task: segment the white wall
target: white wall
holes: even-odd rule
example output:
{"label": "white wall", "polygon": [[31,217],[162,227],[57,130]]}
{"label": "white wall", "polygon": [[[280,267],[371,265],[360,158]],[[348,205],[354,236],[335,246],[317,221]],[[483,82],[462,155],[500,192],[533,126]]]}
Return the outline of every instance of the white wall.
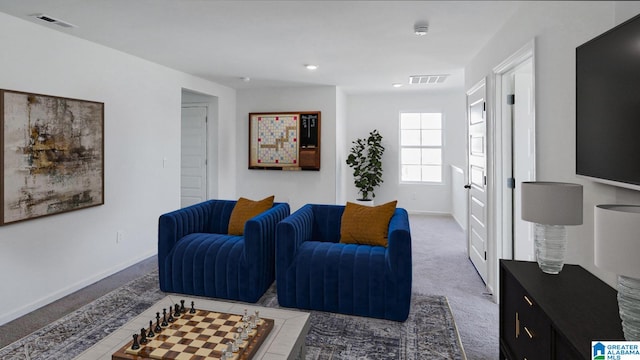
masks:
{"label": "white wall", "polygon": [[[0,314],[0,325],[152,255],[157,252],[157,219],[160,214],[179,207],[180,157],[180,124],[181,90],[186,88],[219,98],[219,119],[235,120],[235,91],[153,63],[0,13],[0,88],[104,102],[105,106],[105,205],[0,227],[0,280],[3,298]],[[235,127],[222,126],[219,143],[229,146],[235,136]],[[233,195],[234,190],[227,180],[222,187],[223,192]],[[235,157],[231,157],[220,166],[235,167]],[[115,242],[117,230],[125,233],[121,244]],[[163,168],[164,157],[169,161]]]}
{"label": "white wall", "polygon": [[[464,169],[466,165],[466,145],[465,94],[463,89],[444,92],[399,93],[348,95],[347,139],[348,149],[354,139],[367,137],[370,131],[377,129],[383,137],[382,145],[386,148],[383,157],[383,183],[375,192],[375,203],[379,204],[398,199],[398,206],[412,212],[437,213],[451,213],[451,191],[465,192],[463,188],[452,190],[450,164]],[[408,111],[423,112],[443,112],[444,143],[443,184],[433,185],[400,184],[399,151],[399,113]],[[346,201],[352,201],[358,197],[357,190],[353,184],[352,168],[346,168],[347,190]]]}
{"label": "white wall", "polygon": [[467,204],[468,194],[466,190],[462,190],[467,182],[466,171],[459,167],[454,165],[450,165],[452,192],[451,207],[451,214],[462,229],[466,231],[468,224]]}
{"label": "white wall", "polygon": [[[275,201],[289,202],[292,212],[307,203],[319,203],[332,204],[336,203],[336,120],[337,88],[332,86],[274,88],[239,90],[237,94],[236,140],[235,147],[237,155],[237,195],[257,200],[275,194]],[[319,171],[281,171],[248,169],[248,114],[252,112],[277,112],[280,111],[321,111],[321,165]]]}
{"label": "white wall", "polygon": [[[608,2],[571,1],[567,2],[523,2],[521,8],[486,45],[466,68],[466,88],[470,87],[483,77],[491,74],[491,69],[535,37],[536,74],[537,172],[538,180],[575,182],[584,184],[584,225],[568,227],[569,245],[567,262],[581,265],[611,285],[615,284],[615,275],[596,268],[593,262],[593,208],[595,204],[610,203],[640,203],[640,192],[625,190],[580,179],[575,176],[575,51],[576,47],[640,12],[639,2]],[[493,94],[493,84],[489,83],[488,93]]]}
{"label": "white wall", "polygon": [[336,170],[336,204],[346,204],[348,166],[346,164],[346,159],[348,155],[348,150],[346,137],[347,135],[347,124],[348,120],[347,113],[347,95],[339,88],[337,88],[336,97],[336,158],[335,162]]}

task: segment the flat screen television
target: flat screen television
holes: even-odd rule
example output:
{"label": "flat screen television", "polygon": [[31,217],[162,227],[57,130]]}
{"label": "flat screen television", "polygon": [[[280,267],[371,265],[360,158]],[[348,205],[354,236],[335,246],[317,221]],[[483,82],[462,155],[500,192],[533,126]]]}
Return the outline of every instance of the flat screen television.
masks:
{"label": "flat screen television", "polygon": [[576,48],[576,175],[613,185],[640,190],[640,14]]}

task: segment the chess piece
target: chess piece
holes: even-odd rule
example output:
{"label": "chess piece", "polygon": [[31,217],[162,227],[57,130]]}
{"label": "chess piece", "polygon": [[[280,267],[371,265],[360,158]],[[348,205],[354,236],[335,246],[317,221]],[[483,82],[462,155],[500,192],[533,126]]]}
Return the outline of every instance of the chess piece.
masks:
{"label": "chess piece", "polygon": [[231,342],[230,342],[228,343],[227,344],[226,352],[225,354],[227,358],[231,359],[233,356],[233,346]]}
{"label": "chess piece", "polygon": [[259,311],[259,310],[255,310],[255,315],[257,326],[260,320]]}
{"label": "chess piece", "polygon": [[141,328],[140,333],[140,339],[139,343],[142,345],[146,344],[148,343],[146,330],[145,328]]}
{"label": "chess piece", "polygon": [[234,339],[232,347],[232,351],[235,353],[237,353],[239,350],[239,344],[240,346],[239,339],[239,334],[237,333],[234,334]]}
{"label": "chess piece", "polygon": [[138,350],[140,348],[140,344],[138,342],[138,334],[133,334],[133,342],[131,348],[133,350]]}
{"label": "chess piece", "polygon": [[249,321],[248,312],[248,311],[245,307],[244,312],[244,314],[242,318],[242,321],[245,323]]}
{"label": "chess piece", "polygon": [[176,303],[174,307],[174,316],[175,318],[179,318],[181,315],[180,306]]}
{"label": "chess piece", "polygon": [[158,311],[156,314],[156,323],[155,332],[159,334],[162,330],[161,326],[160,325],[160,314]]}
{"label": "chess piece", "polygon": [[185,305],[185,300],[180,300],[181,305],[180,310],[180,312],[184,314],[185,312],[186,314],[186,309],[184,303]]}
{"label": "chess piece", "polygon": [[147,338],[152,338],[156,335],[155,334],[153,331],[153,322],[151,319],[149,322],[149,329],[147,334]]}
{"label": "chess piece", "polygon": [[244,323],[243,326],[243,330],[241,334],[241,338],[242,340],[246,340],[248,337],[248,323]]}
{"label": "chess piece", "polygon": [[161,325],[162,327],[166,327],[168,326],[167,317],[167,313],[166,308],[163,308],[163,319]]}
{"label": "chess piece", "polygon": [[194,301],[191,301],[191,308],[189,312],[191,314],[195,314],[196,312],[194,305]]}
{"label": "chess piece", "polygon": [[175,320],[173,316],[173,306],[169,306],[169,308],[167,320],[168,323],[173,323]]}
{"label": "chess piece", "polygon": [[238,347],[239,347],[243,346],[244,342],[243,338],[242,337],[243,330],[240,328],[238,328],[239,333],[238,334],[237,339],[236,337],[236,341],[238,345]]}

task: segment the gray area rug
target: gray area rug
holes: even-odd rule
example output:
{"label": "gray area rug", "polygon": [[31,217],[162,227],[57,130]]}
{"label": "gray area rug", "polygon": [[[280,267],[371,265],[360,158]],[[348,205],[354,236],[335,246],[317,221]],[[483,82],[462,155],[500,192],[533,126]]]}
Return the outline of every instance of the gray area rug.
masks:
{"label": "gray area rug", "polygon": [[[405,323],[315,311],[311,312],[311,328],[306,339],[307,359],[452,359],[459,360],[466,359],[446,297],[440,296],[430,296],[413,294],[409,318]],[[72,359],[166,296],[159,290],[157,272],[154,271],[119,288],[74,312],[11,344],[0,350],[0,360]],[[274,286],[257,303],[263,306],[278,307]]]}

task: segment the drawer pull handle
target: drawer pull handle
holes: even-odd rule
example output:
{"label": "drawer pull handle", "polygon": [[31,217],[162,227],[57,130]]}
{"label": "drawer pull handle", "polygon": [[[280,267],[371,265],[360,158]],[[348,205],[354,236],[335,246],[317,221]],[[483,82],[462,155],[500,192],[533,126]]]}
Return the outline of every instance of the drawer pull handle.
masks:
{"label": "drawer pull handle", "polygon": [[519,315],[517,311],[515,314],[515,336],[516,340],[518,337],[519,339],[520,329]]}
{"label": "drawer pull handle", "polygon": [[525,295],[524,294],[524,299],[528,304],[529,306],[533,306],[533,302]]}
{"label": "drawer pull handle", "polygon": [[533,334],[525,325],[524,329],[527,334],[531,340],[532,338],[533,340]]}

